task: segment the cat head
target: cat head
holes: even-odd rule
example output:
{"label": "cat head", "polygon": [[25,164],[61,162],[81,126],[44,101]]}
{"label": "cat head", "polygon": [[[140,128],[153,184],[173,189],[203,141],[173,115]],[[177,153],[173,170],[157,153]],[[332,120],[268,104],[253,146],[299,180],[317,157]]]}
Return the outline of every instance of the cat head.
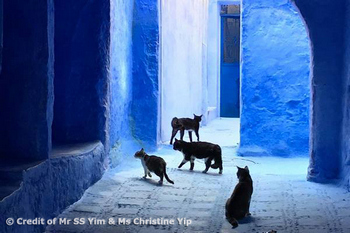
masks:
{"label": "cat head", "polygon": [[238,171],[237,171],[236,175],[237,173],[237,178],[240,179],[244,178],[250,175],[249,172],[249,170],[247,166],[246,166],[243,168],[241,168],[237,166]]}
{"label": "cat head", "polygon": [[195,120],[199,122],[201,122],[202,117],[203,115],[198,116],[194,114],[193,113],[194,117],[194,121]]}
{"label": "cat head", "polygon": [[185,141],[179,140],[175,138],[175,141],[173,145],[173,149],[176,150],[181,151],[183,147],[184,142]]}
{"label": "cat head", "polygon": [[136,152],[134,155],[134,157],[139,159],[143,159],[146,153],[145,152],[143,148],[141,150]]}

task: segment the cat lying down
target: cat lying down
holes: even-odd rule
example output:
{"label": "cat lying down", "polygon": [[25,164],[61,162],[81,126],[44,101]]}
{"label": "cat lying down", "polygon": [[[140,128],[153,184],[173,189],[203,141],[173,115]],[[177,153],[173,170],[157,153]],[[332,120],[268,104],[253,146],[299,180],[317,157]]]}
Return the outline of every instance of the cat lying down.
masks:
{"label": "cat lying down", "polygon": [[237,167],[238,171],[237,172],[237,176],[239,181],[234,190],[230,198],[227,200],[225,208],[226,210],[226,218],[233,227],[234,228],[238,226],[238,220],[239,220],[251,215],[249,211],[251,198],[253,191],[253,182],[250,175],[248,167],[243,168]]}
{"label": "cat lying down", "polygon": [[158,182],[161,186],[163,183],[163,177],[165,177],[168,182],[172,184],[174,184],[175,183],[171,180],[170,180],[166,172],[166,163],[163,158],[156,156],[152,155],[148,155],[144,150],[143,147],[141,150],[136,152],[134,156],[136,158],[140,159],[143,167],[144,169],[144,177],[142,178],[146,178],[147,176],[152,177],[150,172],[154,172],[156,175],[160,177],[160,181]]}

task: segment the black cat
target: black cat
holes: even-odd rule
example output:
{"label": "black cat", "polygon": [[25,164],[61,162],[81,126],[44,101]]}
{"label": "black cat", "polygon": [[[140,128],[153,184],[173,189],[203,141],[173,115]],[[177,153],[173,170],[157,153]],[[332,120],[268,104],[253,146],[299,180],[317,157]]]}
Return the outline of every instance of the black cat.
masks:
{"label": "black cat", "polygon": [[170,142],[171,145],[173,142],[173,140],[179,130],[180,130],[180,139],[183,140],[185,130],[188,130],[189,137],[191,142],[192,142],[192,131],[194,131],[197,137],[197,141],[199,141],[199,128],[202,116],[198,116],[194,114],[193,113],[194,117],[193,119],[187,118],[178,118],[174,117],[172,120],[171,124],[172,128],[172,134]]}
{"label": "black cat", "polygon": [[[180,151],[183,153],[184,159],[177,168],[181,168],[186,162],[191,161],[190,171],[194,169],[194,162],[195,158],[205,159],[205,163],[206,167],[203,173],[206,173],[210,167],[214,169],[219,168],[219,174],[222,174],[223,169],[222,162],[222,158],[221,149],[219,145],[214,144],[206,142],[187,142],[180,140],[175,139],[175,142],[172,149]],[[211,164],[212,160],[216,161],[212,166]]]}
{"label": "black cat", "polygon": [[163,158],[157,156],[151,155],[151,156],[146,153],[143,148],[141,150],[136,152],[134,156],[136,158],[142,159],[141,160],[141,162],[144,169],[144,177],[142,178],[146,178],[147,176],[152,177],[150,173],[150,172],[154,172],[156,175],[160,177],[160,179],[159,184],[162,185],[163,183],[163,175],[169,183],[174,184],[174,182],[168,178],[166,171],[166,163]]}
{"label": "black cat", "polygon": [[251,198],[253,191],[253,182],[250,175],[247,165],[245,168],[238,167],[237,176],[239,181],[234,190],[230,198],[227,200],[225,208],[226,210],[226,218],[233,227],[234,228],[238,226],[237,220],[239,220],[245,217],[250,215],[249,211]]}

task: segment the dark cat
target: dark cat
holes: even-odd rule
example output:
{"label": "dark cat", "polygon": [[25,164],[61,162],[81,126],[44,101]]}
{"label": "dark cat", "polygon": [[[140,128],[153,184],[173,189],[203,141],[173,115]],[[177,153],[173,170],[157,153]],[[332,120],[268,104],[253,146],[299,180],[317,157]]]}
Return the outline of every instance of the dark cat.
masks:
{"label": "dark cat", "polygon": [[249,169],[246,165],[245,168],[238,167],[237,176],[239,181],[234,190],[231,196],[226,203],[226,218],[233,227],[234,228],[238,226],[237,220],[239,220],[247,216],[251,216],[249,211],[251,198],[253,191],[253,182],[249,173]]}
{"label": "dark cat", "polygon": [[[194,169],[194,162],[195,158],[205,159],[206,169],[202,172],[205,173],[208,171],[209,167],[215,169],[219,168],[219,174],[222,174],[223,169],[222,164],[222,158],[221,149],[219,145],[214,144],[206,142],[187,142],[180,140],[175,139],[175,142],[172,149],[180,151],[183,153],[184,159],[177,168],[181,168],[186,162],[191,161],[190,171]],[[212,160],[216,161],[212,166],[211,164]]]}
{"label": "dark cat", "polygon": [[141,162],[144,169],[144,174],[145,174],[143,178],[146,178],[147,176],[152,177],[150,173],[150,172],[154,172],[156,175],[160,177],[160,179],[159,184],[162,185],[163,183],[163,175],[169,183],[174,184],[174,182],[168,178],[166,171],[166,163],[163,158],[156,156],[152,155],[148,155],[144,150],[143,147],[141,150],[136,152],[134,156],[136,158],[142,159],[141,160]]}
{"label": "dark cat", "polygon": [[183,140],[185,130],[188,130],[189,137],[191,142],[192,142],[192,131],[194,131],[197,137],[197,141],[199,141],[199,124],[201,121],[202,115],[200,116],[194,115],[193,113],[194,117],[193,119],[187,118],[178,118],[174,117],[172,120],[171,125],[173,129],[172,130],[172,134],[170,142],[171,145],[173,142],[173,140],[179,130],[180,130],[180,139]]}

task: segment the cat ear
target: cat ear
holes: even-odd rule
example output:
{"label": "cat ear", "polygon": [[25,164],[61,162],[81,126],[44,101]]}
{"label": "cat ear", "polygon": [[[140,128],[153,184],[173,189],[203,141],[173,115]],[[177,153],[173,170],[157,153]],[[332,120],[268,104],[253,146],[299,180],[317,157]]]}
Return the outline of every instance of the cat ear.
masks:
{"label": "cat ear", "polygon": [[141,152],[144,152],[144,148],[143,149],[142,147]]}
{"label": "cat ear", "polygon": [[244,169],[248,171],[249,171],[248,166],[244,166],[246,167]]}
{"label": "cat ear", "polygon": [[204,115],[203,114],[199,116],[201,117],[200,118]]}
{"label": "cat ear", "polygon": [[175,141],[177,141],[179,140],[175,138]]}
{"label": "cat ear", "polygon": [[193,113],[194,117],[196,117],[195,113],[194,115]]}

